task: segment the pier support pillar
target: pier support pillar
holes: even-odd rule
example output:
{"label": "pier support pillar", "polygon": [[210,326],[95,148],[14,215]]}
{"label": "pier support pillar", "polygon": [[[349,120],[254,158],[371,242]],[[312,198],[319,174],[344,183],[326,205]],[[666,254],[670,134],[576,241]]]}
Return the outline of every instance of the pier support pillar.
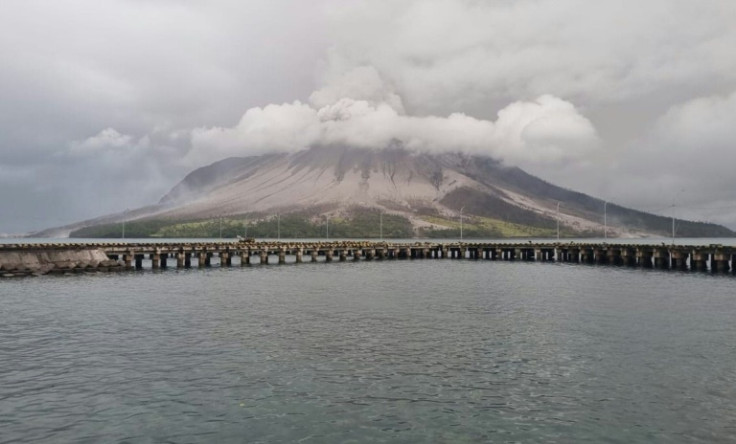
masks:
{"label": "pier support pillar", "polygon": [[182,252],[178,252],[177,255],[177,268],[183,268],[184,266],[184,253]]}
{"label": "pier support pillar", "polygon": [[594,257],[593,252],[590,248],[585,248],[581,250],[581,259],[583,263],[589,264],[594,262]]}
{"label": "pier support pillar", "polygon": [[670,265],[669,256],[669,251],[664,248],[658,248],[653,251],[654,264],[655,268],[668,269]]}
{"label": "pier support pillar", "polygon": [[620,250],[611,248],[607,250],[606,255],[606,259],[608,264],[613,265],[621,265],[621,263]]}
{"label": "pier support pillar", "polygon": [[361,251],[362,250],[357,249],[353,250],[353,260],[355,261],[359,261],[361,256]]}
{"label": "pier support pillar", "polygon": [[606,262],[607,257],[607,253],[605,249],[595,249],[593,250],[594,262],[597,264],[605,264]]}
{"label": "pier support pillar", "polygon": [[636,254],[639,266],[643,268],[653,268],[653,251],[649,249],[643,248],[637,248]]}
{"label": "pier support pillar", "polygon": [[621,258],[623,265],[630,267],[636,265],[636,257],[634,251],[629,248],[625,248],[621,250]]}
{"label": "pier support pillar", "polygon": [[714,265],[713,270],[718,273],[725,273],[730,271],[729,262],[729,256],[721,252],[717,252],[713,254],[712,258]]}
{"label": "pier support pillar", "polygon": [[207,264],[207,253],[204,251],[200,251],[198,255],[198,267],[200,268],[204,268]]}
{"label": "pier support pillar", "polygon": [[296,257],[295,262],[298,263],[302,263],[303,261],[303,250],[302,248],[298,248],[296,251]]}
{"label": "pier support pillar", "polygon": [[333,250],[331,249],[327,249],[324,253],[326,262],[332,262],[333,258]]}
{"label": "pier support pillar", "polygon": [[267,249],[264,249],[260,251],[260,264],[263,265],[267,265],[269,256]]}
{"label": "pier support pillar", "polygon": [[285,264],[286,262],[285,258],[286,256],[286,250],[284,247],[280,247],[278,253],[278,263],[281,264]]}
{"label": "pier support pillar", "polygon": [[339,249],[339,261],[341,262],[345,262],[347,259],[347,253],[345,249],[341,249],[340,251]]}
{"label": "pier support pillar", "polygon": [[152,268],[155,269],[159,269],[161,266],[161,256],[159,253],[155,253],[151,255],[152,264]]}
{"label": "pier support pillar", "polygon": [[250,249],[247,249],[241,252],[241,266],[251,265],[250,264],[250,256],[251,254]]}
{"label": "pier support pillar", "polygon": [[687,268],[687,264],[688,252],[677,249],[671,252],[671,264],[673,269],[686,270]]}
{"label": "pier support pillar", "polygon": [[191,268],[191,261],[192,253],[188,252],[185,252],[184,255],[184,267],[187,268]]}
{"label": "pier support pillar", "polygon": [[125,253],[123,257],[124,261],[124,265],[126,269],[132,269],[133,267],[133,254],[130,252],[126,253]]}
{"label": "pier support pillar", "polygon": [[697,250],[693,252],[691,262],[691,269],[697,271],[706,271],[707,269],[708,253]]}
{"label": "pier support pillar", "polygon": [[318,260],[318,250],[315,248],[314,247],[311,251],[311,262],[317,262]]}
{"label": "pier support pillar", "polygon": [[569,260],[569,256],[567,248],[558,248],[557,255],[558,253],[558,262],[568,262]]}

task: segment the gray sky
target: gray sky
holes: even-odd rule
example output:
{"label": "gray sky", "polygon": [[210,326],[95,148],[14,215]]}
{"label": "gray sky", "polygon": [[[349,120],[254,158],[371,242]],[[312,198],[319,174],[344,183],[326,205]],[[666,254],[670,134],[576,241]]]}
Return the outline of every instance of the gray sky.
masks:
{"label": "gray sky", "polygon": [[273,150],[297,150],[320,142],[379,147],[395,138],[420,151],[458,150],[489,154],[559,184],[622,204],[669,215],[674,201],[676,216],[724,223],[736,229],[736,105],[736,3],[729,0],[665,0],[597,2],[586,0],[369,0],[264,0],[199,2],[183,0],[5,0],[0,10],[0,233],[45,228],[155,202],[191,169],[233,155],[245,155]]}

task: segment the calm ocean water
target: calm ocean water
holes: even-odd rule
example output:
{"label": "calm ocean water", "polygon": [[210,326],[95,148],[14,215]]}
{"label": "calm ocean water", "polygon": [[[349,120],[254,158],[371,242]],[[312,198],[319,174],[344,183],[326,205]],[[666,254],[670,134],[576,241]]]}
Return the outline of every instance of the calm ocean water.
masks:
{"label": "calm ocean water", "polygon": [[225,442],[561,442],[735,442],[736,433],[736,277],[581,265],[437,260],[257,266],[47,277],[0,281],[0,443],[31,442]]}

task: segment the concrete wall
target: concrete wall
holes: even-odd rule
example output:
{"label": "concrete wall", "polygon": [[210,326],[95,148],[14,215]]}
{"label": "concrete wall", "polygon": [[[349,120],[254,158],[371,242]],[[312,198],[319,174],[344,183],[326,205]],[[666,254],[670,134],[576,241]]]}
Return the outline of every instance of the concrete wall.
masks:
{"label": "concrete wall", "polygon": [[100,267],[119,267],[120,263],[109,259],[102,249],[83,249],[81,250],[48,250],[26,251],[0,251],[0,275],[4,277],[12,277],[20,275],[37,274],[43,274],[56,271],[70,271],[76,269],[94,269]]}

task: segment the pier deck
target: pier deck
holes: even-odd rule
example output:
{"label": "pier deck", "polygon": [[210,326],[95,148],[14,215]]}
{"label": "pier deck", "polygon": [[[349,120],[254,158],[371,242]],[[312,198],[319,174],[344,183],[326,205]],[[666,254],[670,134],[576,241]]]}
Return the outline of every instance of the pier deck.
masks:
{"label": "pier deck", "polygon": [[706,271],[717,273],[733,273],[736,256],[736,247],[717,245],[698,246],[682,245],[650,245],[615,243],[545,243],[429,242],[404,243],[367,241],[301,242],[291,241],[267,242],[215,241],[211,242],[121,243],[72,243],[0,244],[0,275],[7,277],[26,274],[37,274],[22,265],[2,263],[8,253],[41,254],[48,256],[55,252],[103,251],[109,260],[90,263],[71,262],[46,264],[43,272],[56,272],[128,270],[221,266],[315,262],[420,259],[460,259],[471,260],[559,262],[664,269]]}

